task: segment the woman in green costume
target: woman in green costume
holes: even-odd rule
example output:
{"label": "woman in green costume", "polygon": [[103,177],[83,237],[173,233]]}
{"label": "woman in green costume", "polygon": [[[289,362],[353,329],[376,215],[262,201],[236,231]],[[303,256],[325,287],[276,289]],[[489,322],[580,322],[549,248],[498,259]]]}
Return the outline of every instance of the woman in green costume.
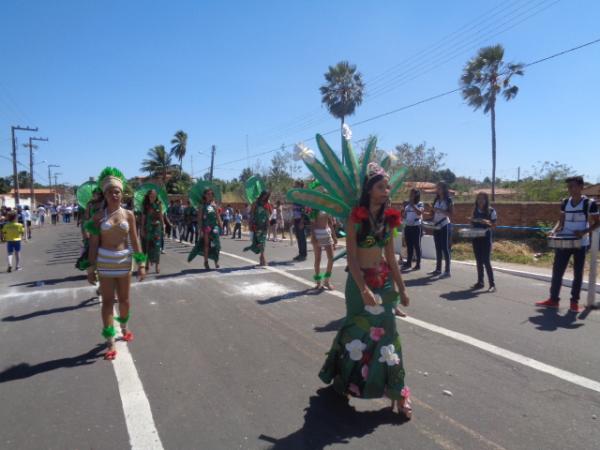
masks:
{"label": "woman in green costume", "polygon": [[260,259],[259,266],[266,266],[266,260],[264,255],[267,232],[272,208],[269,202],[270,192],[268,191],[262,191],[257,200],[253,203],[251,213],[250,228],[253,233],[252,242],[249,247],[244,248],[244,252],[250,250],[256,254],[260,254]]}
{"label": "woman in green costume", "polygon": [[389,176],[376,163],[370,163],[363,183],[359,205],[352,210],[347,227],[347,256],[349,272],[345,288],[346,316],[342,327],[338,333],[319,376],[325,383],[332,383],[338,393],[366,399],[386,396],[392,400],[392,409],[410,419],[413,414],[409,398],[410,393],[404,382],[405,373],[402,360],[401,344],[396,327],[395,310],[400,299],[403,306],[408,306],[409,300],[395,256],[392,237],[393,231],[400,223],[399,212],[386,207],[390,194]]}
{"label": "woman in green costume", "polygon": [[205,270],[210,268],[208,259],[212,259],[215,263],[215,268],[219,269],[219,256],[221,247],[219,234],[222,227],[221,218],[215,200],[215,196],[214,191],[210,188],[203,190],[201,207],[198,211],[198,219],[199,227],[202,232],[202,237],[196,243],[188,257],[188,262],[192,261],[195,256],[203,254]]}
{"label": "woman in green costume", "polygon": [[152,189],[147,192],[143,202],[141,222],[141,231],[143,251],[148,257],[146,269],[148,270],[150,263],[154,263],[156,273],[160,273],[159,263],[160,265],[161,243],[163,238],[164,228],[164,221],[161,203],[155,190]]}

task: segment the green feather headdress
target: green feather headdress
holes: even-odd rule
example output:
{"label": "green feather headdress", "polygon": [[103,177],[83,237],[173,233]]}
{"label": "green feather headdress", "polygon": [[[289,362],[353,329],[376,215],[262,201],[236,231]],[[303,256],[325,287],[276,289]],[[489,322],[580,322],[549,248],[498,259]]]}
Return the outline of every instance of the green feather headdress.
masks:
{"label": "green feather headdress", "polygon": [[262,192],[266,190],[264,183],[258,176],[252,176],[246,181],[245,186],[245,191],[246,197],[249,203],[252,204],[257,200]]}
{"label": "green feather headdress", "polygon": [[213,191],[216,202],[219,203],[222,201],[222,195],[221,190],[219,186],[209,181],[203,180],[198,180],[195,185],[191,187],[188,193],[188,197],[191,204],[196,208],[200,208],[202,205],[202,197],[204,193],[207,189],[211,189]]}
{"label": "green feather headdress", "polygon": [[[316,159],[314,152],[302,144],[296,145],[294,159],[303,161],[324,192],[320,192],[313,189],[291,189],[286,196],[288,201],[308,206],[326,212],[342,219],[346,219],[350,214],[352,208],[358,204],[364,179],[367,174],[367,169],[375,154],[377,139],[373,136],[368,143],[360,166],[351,144],[351,130],[345,125],[342,142],[342,152],[344,156],[344,165],[321,135],[316,134],[316,140],[323,162]],[[407,172],[407,168],[401,168],[390,178],[390,197],[394,195],[401,187]],[[381,162],[381,166],[387,170],[392,166],[392,158],[388,157]]]}
{"label": "green feather headdress", "polygon": [[113,167],[105,167],[101,172],[98,178],[98,186],[102,189],[103,193],[109,185],[119,185],[123,191],[127,183],[125,177],[122,172],[118,169]]}

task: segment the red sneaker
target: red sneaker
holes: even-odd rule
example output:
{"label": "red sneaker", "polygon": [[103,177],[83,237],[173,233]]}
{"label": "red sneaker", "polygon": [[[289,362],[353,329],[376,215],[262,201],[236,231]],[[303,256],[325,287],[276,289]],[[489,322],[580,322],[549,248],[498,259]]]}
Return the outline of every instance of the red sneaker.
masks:
{"label": "red sneaker", "polygon": [[583,308],[579,306],[580,305],[576,302],[571,302],[570,305],[569,311],[575,313],[579,313]]}
{"label": "red sneaker", "polygon": [[546,299],[548,300],[536,302],[535,304],[536,306],[552,308],[558,308],[560,302],[549,299]]}

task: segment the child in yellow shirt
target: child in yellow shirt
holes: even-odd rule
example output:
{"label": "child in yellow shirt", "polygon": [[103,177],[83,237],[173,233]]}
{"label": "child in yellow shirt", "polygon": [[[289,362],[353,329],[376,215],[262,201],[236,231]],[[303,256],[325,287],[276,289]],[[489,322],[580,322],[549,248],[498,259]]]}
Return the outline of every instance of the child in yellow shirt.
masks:
{"label": "child in yellow shirt", "polygon": [[21,270],[20,261],[21,240],[24,236],[25,230],[23,224],[17,222],[17,216],[16,212],[12,211],[7,214],[8,222],[2,227],[1,231],[2,241],[7,243],[8,272],[12,271],[13,252],[15,254],[16,264],[16,269],[17,271]]}

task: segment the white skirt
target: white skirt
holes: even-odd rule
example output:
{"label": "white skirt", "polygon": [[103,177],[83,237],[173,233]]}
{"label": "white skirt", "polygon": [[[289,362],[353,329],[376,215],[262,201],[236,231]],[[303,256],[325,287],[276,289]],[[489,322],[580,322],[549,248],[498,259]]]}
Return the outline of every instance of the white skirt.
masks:
{"label": "white skirt", "polygon": [[316,227],[313,231],[318,245],[321,247],[325,247],[333,245],[333,240],[330,228],[321,229]]}

